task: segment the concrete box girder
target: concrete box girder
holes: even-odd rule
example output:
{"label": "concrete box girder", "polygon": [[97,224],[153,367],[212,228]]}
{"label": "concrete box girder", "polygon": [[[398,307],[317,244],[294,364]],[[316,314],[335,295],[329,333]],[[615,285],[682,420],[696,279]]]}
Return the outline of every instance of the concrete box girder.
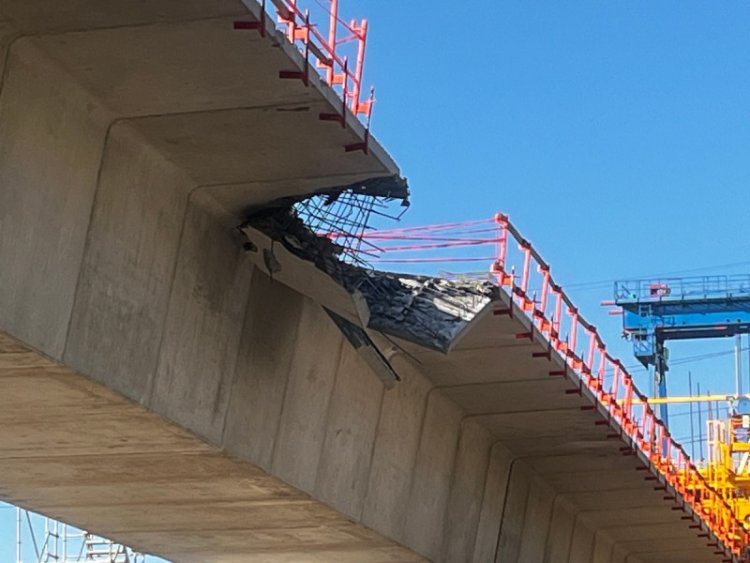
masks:
{"label": "concrete box girder", "polygon": [[[525,329],[527,322],[489,315],[474,322],[442,362],[437,353],[410,351],[425,367],[425,372],[443,392],[459,404],[470,418],[482,425],[518,459],[536,469],[559,498],[564,498],[574,513],[584,516],[588,527],[624,552],[641,559],[640,550],[644,550],[644,561],[658,560],[660,550],[669,558],[677,549],[685,561],[717,561],[725,558],[698,533],[702,531],[690,528],[697,520],[681,518],[686,514],[669,491],[662,490],[650,471],[635,470],[643,464],[621,450],[623,443],[617,436],[616,428],[595,423],[606,420],[596,412],[581,407],[592,404],[590,400],[569,392],[575,386],[565,377],[550,377],[549,372],[563,369],[557,360],[533,356],[533,352],[544,352],[544,346],[535,342],[524,345],[512,344]],[[502,310],[508,306],[501,302],[495,307]],[[523,319],[521,311],[516,310],[516,319]],[[685,554],[686,545],[691,546],[692,552]],[[608,518],[598,519],[598,514],[606,514]],[[519,375],[508,380],[508,373]],[[619,513],[629,515],[620,520]]]}
{"label": "concrete box girder", "polygon": [[253,32],[233,31],[233,22],[239,19],[249,19],[240,6],[233,17],[219,17],[183,22],[168,22],[47,35],[29,39],[59,62],[81,85],[121,118],[217,111],[234,108],[299,106],[320,100],[320,94],[295,80],[279,80],[278,69],[293,65],[278,44]]}
{"label": "concrete box girder", "polygon": [[[308,102],[303,105],[273,105],[156,117],[136,118],[132,121],[151,143],[167,158],[185,170],[198,186],[229,184],[242,184],[252,181],[265,184],[300,179],[325,178],[328,187],[341,185],[338,178],[358,174],[361,179],[388,174],[388,170],[374,162],[371,157],[360,152],[344,153],[344,146],[353,140],[351,132],[318,120],[318,113],[329,110],[324,102]],[[281,168],[276,163],[286,163]]]}
{"label": "concrete box girder", "polygon": [[565,390],[573,388],[570,384],[550,377],[539,379],[532,379],[460,385],[441,388],[443,392],[463,408],[470,415],[492,415],[508,413],[522,414],[531,411],[541,414],[546,411],[580,410],[583,403],[577,394],[566,394]]}
{"label": "concrete box girder", "polygon": [[[222,444],[228,400],[216,401],[210,395],[232,387],[231,376],[245,318],[252,269],[232,231],[249,206],[399,171],[373,137],[367,153],[346,153],[343,146],[364,140],[364,127],[349,114],[346,128],[318,120],[318,112],[341,111],[339,96],[313,76],[309,87],[277,78],[279,71],[301,66],[301,55],[281,34],[270,31],[268,38],[232,29],[234,19],[257,20],[261,8],[256,2],[157,0],[147,2],[10,0],[0,7],[0,329],[22,338],[0,337],[1,497],[177,561],[417,561],[423,558],[249,463],[236,461],[195,435],[195,431]],[[191,428],[191,433],[144,409],[143,402]],[[99,384],[69,368],[85,369]],[[199,377],[196,384],[183,380],[186,372]],[[216,275],[230,262],[236,272]]]}
{"label": "concrete box girder", "polygon": [[254,560],[285,561],[295,553],[305,553],[306,560],[419,561],[417,556],[363,526],[353,523],[340,513],[249,464],[233,459],[186,431],[101,386],[41,356],[5,335],[0,336],[0,381],[3,385],[0,441],[2,445],[0,495],[9,500],[133,545],[179,561],[213,561]]}
{"label": "concrete box girder", "polygon": [[[309,88],[297,80],[279,80],[278,71],[303,67],[302,56],[278,31],[265,38],[254,32],[232,30],[234,20],[258,21],[261,8],[254,2],[227,1],[178,3],[168,0],[146,3],[94,3],[81,1],[63,8],[43,0],[4,3],[0,17],[6,19],[8,53],[37,49],[110,112],[110,124],[138,118],[135,124],[162,153],[192,176],[197,187],[232,184],[260,186],[261,194],[244,203],[248,205],[380,175],[396,174],[397,167],[375,139],[370,138],[370,154],[344,153],[344,145],[362,142],[365,128],[350,115],[345,128],[318,120],[318,113],[341,113],[340,98],[312,72]],[[289,186],[278,193],[267,187],[277,181]],[[290,186],[290,182],[305,184],[304,190]],[[273,169],[274,161],[284,165]],[[231,211],[242,213],[242,206]]]}
{"label": "concrete box girder", "polygon": [[[0,330],[18,338],[0,336],[0,496],[178,561],[444,561],[566,563],[721,560],[659,490],[635,468],[640,458],[622,455],[623,443],[595,421],[590,399],[568,379],[549,376],[561,363],[532,355],[546,350],[538,338],[518,338],[531,325],[517,308],[512,318],[484,311],[445,355],[396,339],[406,352],[393,360],[403,380],[387,393],[312,298],[337,300],[341,289],[319,276],[294,286],[308,297],[295,294],[248,262],[233,231],[248,206],[399,171],[373,138],[368,154],[344,151],[344,145],[363,141],[365,128],[349,114],[346,128],[318,120],[318,113],[339,111],[338,96],[314,76],[310,85],[278,79],[278,71],[302,67],[301,54],[277,32],[267,38],[231,29],[233,19],[259,19],[258,3],[229,0],[76,1],[5,0],[0,7],[0,236]],[[652,527],[635,525],[639,516],[659,527],[666,541],[656,542]],[[507,310],[507,296],[492,305]]]}
{"label": "concrete box girder", "polygon": [[247,14],[247,5],[240,0],[160,0],[156,2],[122,2],[118,0],[73,0],[66,2],[56,2],[17,0],[5,0],[0,8],[0,18],[12,22],[17,29],[26,34],[44,34],[117,27],[126,27],[173,21],[188,21],[213,17]]}

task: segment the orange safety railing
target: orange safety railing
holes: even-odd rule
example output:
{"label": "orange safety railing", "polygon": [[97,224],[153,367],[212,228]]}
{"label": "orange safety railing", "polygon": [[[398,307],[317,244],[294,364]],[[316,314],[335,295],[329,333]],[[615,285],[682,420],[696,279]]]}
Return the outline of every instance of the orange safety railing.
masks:
{"label": "orange safety railing", "polygon": [[[290,42],[299,46],[304,58],[304,67],[302,71],[283,71],[279,74],[280,78],[297,78],[302,80],[305,85],[309,84],[311,64],[321,71],[321,76],[329,86],[338,88],[342,97],[344,108],[349,107],[355,115],[365,115],[369,125],[374,102],[374,88],[370,89],[369,99],[363,99],[363,76],[368,27],[367,19],[344,21],[339,16],[339,0],[323,0],[319,3],[329,16],[327,33],[321,32],[316,24],[312,23],[309,10],[301,10],[297,0],[270,0],[275,8],[278,23],[282,25]],[[262,0],[261,18],[260,22],[237,21],[234,25],[235,29],[251,29],[258,30],[262,36],[266,36],[267,1]],[[321,119],[338,121],[345,126],[345,114],[338,115],[322,114]],[[343,51],[353,44],[354,63],[351,63]]]}
{"label": "orange safety railing", "polygon": [[[705,532],[699,524],[691,524],[716,552],[725,556],[725,561],[743,560],[750,538],[725,497],[710,485],[681,445],[675,441],[644,395],[638,390],[631,375],[619,360],[611,355],[595,326],[587,322],[554,278],[549,265],[503,214],[497,214],[492,221],[479,221],[365,232],[364,237],[374,250],[373,263],[449,263],[487,260],[486,256],[469,255],[468,247],[494,246],[495,254],[490,273],[499,286],[507,291],[512,301],[531,322],[532,331],[518,336],[533,339],[536,335],[546,342],[547,350],[533,355],[551,360],[555,357],[565,368],[549,371],[550,376],[567,377],[576,387],[566,392],[592,395],[606,415],[608,424],[616,432],[611,436],[621,438],[625,444],[621,449],[624,455],[641,453],[662,478],[650,477],[656,491],[663,491],[665,500],[674,501],[676,510],[690,506],[711,533]],[[514,315],[513,305],[507,309],[494,311],[496,315]],[[421,251],[424,256],[403,258],[403,252]],[[443,253],[461,246],[460,254],[447,256]]]}

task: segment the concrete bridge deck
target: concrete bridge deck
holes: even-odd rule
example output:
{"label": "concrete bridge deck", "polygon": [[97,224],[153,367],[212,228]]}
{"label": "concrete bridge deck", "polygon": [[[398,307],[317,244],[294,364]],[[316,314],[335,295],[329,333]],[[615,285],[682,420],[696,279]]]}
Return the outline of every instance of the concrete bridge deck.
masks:
{"label": "concrete bridge deck", "polygon": [[302,65],[300,54],[276,32],[267,37],[231,30],[234,19],[260,18],[257,3],[232,0],[75,1],[1,0],[0,17],[0,497],[176,561],[421,561],[620,563],[723,561],[728,557],[699,536],[705,529],[644,479],[644,459],[623,454],[590,410],[590,397],[565,394],[566,381],[548,377],[548,367],[530,355],[541,344],[516,340],[524,320],[487,314],[509,300],[502,293],[473,319],[447,355],[394,337],[402,351],[392,361],[402,380],[388,391],[320,306],[345,309],[334,281],[296,280],[295,290],[270,277],[244,253],[237,227],[249,206],[400,172],[374,139],[368,153],[343,151],[344,145],[363,141],[365,129],[350,115],[345,129],[317,117],[341,106],[336,94],[315,78],[310,85],[278,79],[278,71]]}

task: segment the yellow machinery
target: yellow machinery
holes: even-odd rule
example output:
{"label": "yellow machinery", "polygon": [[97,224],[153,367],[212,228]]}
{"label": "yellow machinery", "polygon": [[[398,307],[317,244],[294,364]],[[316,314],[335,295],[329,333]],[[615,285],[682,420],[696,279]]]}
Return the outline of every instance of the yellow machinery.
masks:
{"label": "yellow machinery", "polygon": [[729,402],[728,415],[725,419],[710,419],[706,421],[707,429],[706,440],[707,452],[706,459],[696,463],[697,468],[706,479],[711,487],[729,504],[738,520],[743,523],[746,530],[750,532],[750,395],[737,397],[730,395],[705,395],[707,396],[656,398],[647,399],[649,404],[704,403]]}
{"label": "yellow machinery", "polygon": [[735,410],[724,420],[719,419],[707,421],[707,458],[704,467],[699,468],[709,482],[725,499],[732,507],[738,520],[743,523],[746,529],[750,531],[750,414],[740,414]]}

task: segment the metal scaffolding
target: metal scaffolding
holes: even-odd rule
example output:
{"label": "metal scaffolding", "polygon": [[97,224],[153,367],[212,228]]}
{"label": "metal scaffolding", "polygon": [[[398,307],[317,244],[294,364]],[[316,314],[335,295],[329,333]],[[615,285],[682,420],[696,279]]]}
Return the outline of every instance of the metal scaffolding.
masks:
{"label": "metal scaffolding", "polygon": [[[750,275],[713,275],[698,277],[619,281],[615,283],[614,304],[621,308],[624,334],[633,344],[635,357],[651,372],[652,380],[651,396],[667,397],[666,378],[669,354],[666,345],[667,341],[715,338],[735,336],[736,340],[736,394],[741,394],[740,335],[750,333]],[[667,407],[665,403],[660,408],[662,421],[667,421]]]}
{"label": "metal scaffolding", "polygon": [[116,542],[41,515],[16,507],[16,563],[73,563],[84,562],[107,563],[146,563],[146,556]]}

